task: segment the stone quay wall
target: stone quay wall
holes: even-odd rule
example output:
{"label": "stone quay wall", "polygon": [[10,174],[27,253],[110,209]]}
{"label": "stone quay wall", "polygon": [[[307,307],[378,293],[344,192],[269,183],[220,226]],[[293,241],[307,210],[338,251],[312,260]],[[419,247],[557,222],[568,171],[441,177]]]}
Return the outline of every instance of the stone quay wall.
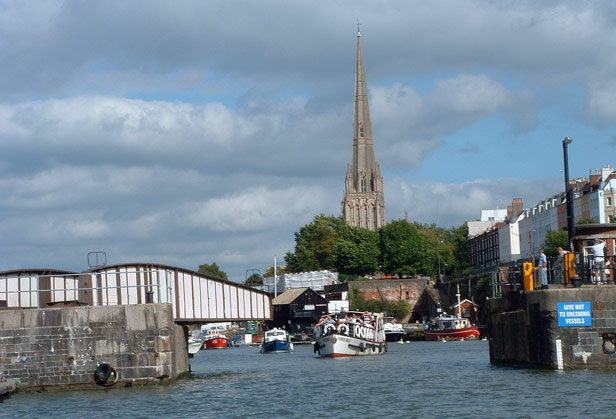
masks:
{"label": "stone quay wall", "polygon": [[113,369],[111,380],[104,385],[126,385],[144,383],[156,383],[162,380],[174,379],[189,371],[187,348],[187,328],[174,323],[171,306],[167,304],[143,304],[137,305],[93,307],[69,307],[34,309],[0,310],[0,372],[5,378],[15,380],[19,389],[37,389],[58,386],[96,385],[95,373],[100,364],[106,364]]}
{"label": "stone quay wall", "polygon": [[[499,365],[512,365],[554,369],[558,368],[558,351],[562,351],[561,359],[563,368],[616,367],[616,355],[605,351],[616,347],[616,340],[611,342],[605,338],[613,338],[616,331],[616,286],[584,286],[580,288],[566,288],[531,291],[510,291],[500,298],[487,300],[488,320],[488,328],[490,339],[490,362]],[[591,326],[558,326],[559,313],[557,303],[580,303],[585,302],[590,303]],[[560,340],[560,348],[556,344]]]}

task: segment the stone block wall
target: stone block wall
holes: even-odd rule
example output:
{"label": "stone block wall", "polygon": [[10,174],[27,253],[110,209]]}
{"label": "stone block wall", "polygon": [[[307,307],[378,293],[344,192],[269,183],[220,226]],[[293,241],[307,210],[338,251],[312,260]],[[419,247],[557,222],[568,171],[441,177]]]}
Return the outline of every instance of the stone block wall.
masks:
{"label": "stone block wall", "polygon": [[[500,365],[517,365],[544,368],[558,368],[556,341],[561,340],[563,367],[576,368],[599,367],[616,367],[616,354],[603,353],[603,334],[616,333],[616,286],[587,286],[580,288],[552,289],[526,292],[520,291],[507,293],[501,298],[488,301],[488,324],[490,340],[490,358],[492,363]],[[558,322],[557,302],[591,302],[592,326],[559,327]]]}
{"label": "stone block wall", "polygon": [[35,388],[55,386],[95,384],[94,373],[99,364],[107,362],[117,373],[117,383],[157,382],[164,379],[172,379],[189,370],[186,343],[186,328],[174,323],[170,304],[144,304],[137,305],[94,307],[73,307],[9,310],[0,311],[0,372],[7,378],[17,380],[20,388]]}

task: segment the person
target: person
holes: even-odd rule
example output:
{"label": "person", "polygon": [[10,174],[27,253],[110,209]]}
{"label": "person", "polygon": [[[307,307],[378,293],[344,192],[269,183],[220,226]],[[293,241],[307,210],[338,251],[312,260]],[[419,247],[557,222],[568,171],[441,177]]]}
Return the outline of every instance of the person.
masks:
{"label": "person", "polygon": [[346,321],[347,313],[344,307],[342,307],[340,312],[338,313],[338,317],[339,321],[343,321],[344,322]]}
{"label": "person", "polygon": [[606,284],[605,265],[605,252],[604,254],[605,244],[602,239],[596,239],[594,245],[590,248],[593,258],[593,282],[598,285],[599,283]]}
{"label": "person", "polygon": [[331,315],[328,315],[326,319],[326,323],[331,324],[335,324],[335,321],[336,320],[332,319]]}
{"label": "person", "polygon": [[557,249],[558,254],[554,264],[555,283],[563,284],[565,283],[564,276],[564,270],[565,266],[564,261],[564,255],[568,253],[566,250],[559,246]]}
{"label": "person", "polygon": [[543,249],[542,248],[539,252],[539,260],[538,265],[539,277],[541,284],[542,287],[546,288],[548,284],[547,279],[547,259],[544,253]]}

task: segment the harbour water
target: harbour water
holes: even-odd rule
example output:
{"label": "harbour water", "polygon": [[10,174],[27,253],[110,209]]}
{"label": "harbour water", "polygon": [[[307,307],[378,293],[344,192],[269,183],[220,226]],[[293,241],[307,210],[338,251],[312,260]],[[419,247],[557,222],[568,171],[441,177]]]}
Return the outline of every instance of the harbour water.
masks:
{"label": "harbour water", "polygon": [[447,342],[414,342],[406,344],[389,343],[389,352],[382,356],[338,359],[320,359],[315,356],[312,345],[295,345],[295,353],[260,355],[258,347],[242,347],[223,350],[200,351],[191,361],[192,376],[169,385],[149,387],[121,387],[91,391],[70,391],[14,394],[0,404],[0,418],[65,417],[180,418],[209,417],[324,417],[360,418],[383,417],[576,417],[614,417],[616,398],[611,394],[616,372],[596,370],[547,371],[494,367],[489,362],[488,341]]}

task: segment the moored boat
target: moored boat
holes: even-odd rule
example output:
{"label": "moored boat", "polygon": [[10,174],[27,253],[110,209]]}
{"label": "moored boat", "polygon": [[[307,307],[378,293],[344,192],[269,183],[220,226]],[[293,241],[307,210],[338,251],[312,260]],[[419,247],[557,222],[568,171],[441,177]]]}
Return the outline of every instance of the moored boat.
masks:
{"label": "moored boat", "polygon": [[202,348],[204,338],[200,336],[190,336],[188,339],[188,352],[191,356],[195,354]]}
{"label": "moored boat", "polygon": [[402,325],[393,321],[393,318],[386,318],[386,320],[391,320],[384,323],[384,328],[385,338],[387,342],[397,342],[401,341],[405,338],[407,334]]}
{"label": "moored boat", "polygon": [[204,335],[203,349],[223,349],[229,347],[229,338],[223,333],[227,330],[221,325],[208,325],[202,328],[202,333]]}
{"label": "moored boat", "polygon": [[319,354],[322,357],[341,357],[358,356],[379,355],[384,354],[387,350],[387,344],[383,327],[383,316],[381,313],[355,312],[349,312],[344,320],[340,318],[338,322],[328,321],[315,325],[315,334],[316,340],[314,346],[314,352]]}
{"label": "moored boat", "polygon": [[464,318],[448,316],[437,317],[435,322],[426,324],[424,327],[424,332],[426,339],[431,341],[442,340],[448,340],[477,339],[479,336],[479,331],[468,319]]}
{"label": "moored boat", "polygon": [[293,352],[293,342],[291,344],[289,334],[284,330],[275,328],[265,332],[263,343],[260,346],[260,352],[265,354],[274,353],[278,353]]}

